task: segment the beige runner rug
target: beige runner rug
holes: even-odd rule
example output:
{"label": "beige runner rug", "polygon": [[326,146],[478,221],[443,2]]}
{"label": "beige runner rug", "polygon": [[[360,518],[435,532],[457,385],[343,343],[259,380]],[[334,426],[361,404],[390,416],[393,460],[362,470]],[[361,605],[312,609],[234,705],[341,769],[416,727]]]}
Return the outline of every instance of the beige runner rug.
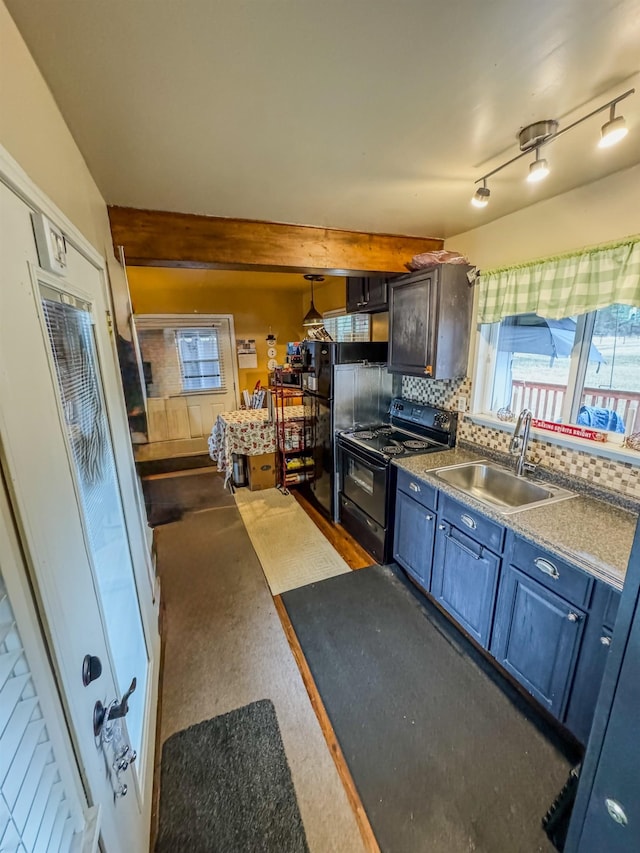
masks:
{"label": "beige runner rug", "polygon": [[246,488],[236,489],[235,497],[238,508],[273,595],[351,571],[349,567],[300,506],[292,495],[284,495],[276,488],[253,492]]}

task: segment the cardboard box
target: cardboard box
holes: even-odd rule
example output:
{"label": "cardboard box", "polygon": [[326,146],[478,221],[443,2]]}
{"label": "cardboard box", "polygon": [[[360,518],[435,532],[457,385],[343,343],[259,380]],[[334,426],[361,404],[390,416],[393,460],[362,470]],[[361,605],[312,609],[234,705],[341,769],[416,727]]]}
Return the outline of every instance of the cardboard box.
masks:
{"label": "cardboard box", "polygon": [[247,462],[249,489],[253,491],[276,487],[276,453],[268,453],[254,456],[247,456]]}

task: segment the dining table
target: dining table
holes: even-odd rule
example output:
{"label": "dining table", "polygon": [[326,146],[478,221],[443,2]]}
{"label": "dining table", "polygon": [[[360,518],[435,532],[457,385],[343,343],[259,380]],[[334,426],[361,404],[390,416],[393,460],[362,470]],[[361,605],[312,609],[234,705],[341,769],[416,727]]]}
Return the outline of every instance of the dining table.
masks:
{"label": "dining table", "polygon": [[[269,411],[265,408],[260,409],[243,409],[220,413],[217,417],[208,439],[209,456],[217,465],[217,470],[225,473],[225,486],[231,477],[233,469],[233,454],[252,456],[276,452],[277,442],[276,425],[274,420],[269,420]],[[304,418],[304,407],[300,405],[288,405],[283,409],[285,421]]]}

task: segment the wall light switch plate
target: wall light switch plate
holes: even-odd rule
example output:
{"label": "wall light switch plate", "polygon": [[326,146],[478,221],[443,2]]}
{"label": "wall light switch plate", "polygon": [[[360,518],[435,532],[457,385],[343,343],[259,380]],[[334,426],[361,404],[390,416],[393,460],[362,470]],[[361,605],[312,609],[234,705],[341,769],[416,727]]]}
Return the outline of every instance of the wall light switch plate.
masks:
{"label": "wall light switch plate", "polygon": [[458,412],[462,412],[462,413],[466,412],[467,408],[467,398],[464,394],[457,397],[457,408]]}
{"label": "wall light switch plate", "polygon": [[39,261],[41,268],[50,272],[60,275],[65,273],[67,266],[67,255],[65,238],[62,231],[42,214],[38,212],[32,212],[32,220]]}

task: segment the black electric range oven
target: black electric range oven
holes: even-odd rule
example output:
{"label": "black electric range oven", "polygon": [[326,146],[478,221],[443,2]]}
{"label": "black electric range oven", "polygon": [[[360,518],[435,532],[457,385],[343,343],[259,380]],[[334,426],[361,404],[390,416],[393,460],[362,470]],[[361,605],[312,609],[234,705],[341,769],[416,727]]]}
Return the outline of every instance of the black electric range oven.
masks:
{"label": "black electric range oven", "polygon": [[457,413],[401,399],[395,398],[390,405],[390,422],[341,433],[338,437],[339,458],[338,469],[340,488],[340,522],[379,563],[386,563],[392,560],[396,477],[397,469],[391,462],[395,458],[405,458],[412,455],[445,450],[454,446],[457,432]]}

